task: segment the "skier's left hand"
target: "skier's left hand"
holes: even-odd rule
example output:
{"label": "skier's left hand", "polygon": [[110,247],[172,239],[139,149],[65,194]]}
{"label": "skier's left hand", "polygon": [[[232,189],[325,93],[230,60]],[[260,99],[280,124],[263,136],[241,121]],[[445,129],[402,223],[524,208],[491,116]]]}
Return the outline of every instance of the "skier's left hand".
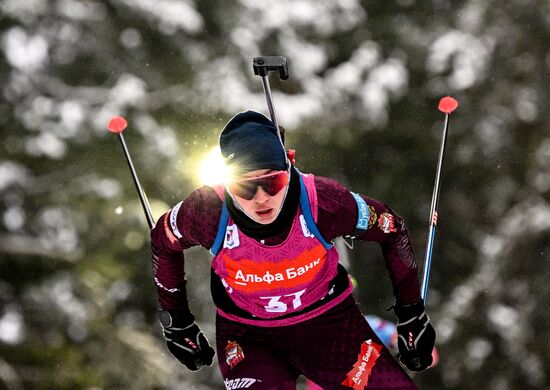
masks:
{"label": "skier's left hand", "polygon": [[397,305],[393,308],[398,319],[397,329],[398,335],[398,348],[400,353],[399,358],[402,363],[411,371],[421,371],[429,367],[432,363],[432,351],[434,346],[436,334],[434,328],[430,323],[428,315],[426,314],[423,302],[412,305]]}

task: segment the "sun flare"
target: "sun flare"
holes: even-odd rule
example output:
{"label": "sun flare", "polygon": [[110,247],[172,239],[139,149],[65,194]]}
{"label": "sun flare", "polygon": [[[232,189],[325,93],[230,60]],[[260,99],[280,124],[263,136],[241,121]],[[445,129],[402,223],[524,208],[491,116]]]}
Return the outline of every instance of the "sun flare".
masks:
{"label": "sun flare", "polygon": [[229,180],[230,174],[229,169],[224,164],[224,160],[219,147],[215,147],[206,154],[199,165],[199,179],[202,185],[212,185],[221,184]]}

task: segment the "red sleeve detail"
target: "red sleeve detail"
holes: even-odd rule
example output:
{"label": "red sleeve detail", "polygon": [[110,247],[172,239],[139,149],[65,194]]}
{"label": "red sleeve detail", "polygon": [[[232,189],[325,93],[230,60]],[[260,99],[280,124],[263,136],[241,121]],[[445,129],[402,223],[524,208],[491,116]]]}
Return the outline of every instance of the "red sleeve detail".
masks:
{"label": "red sleeve detail", "polygon": [[171,244],[175,246],[180,244],[179,243],[177,237],[173,234],[172,230],[169,224],[169,215],[168,213],[163,216],[162,221],[163,221],[164,231],[167,237]]}

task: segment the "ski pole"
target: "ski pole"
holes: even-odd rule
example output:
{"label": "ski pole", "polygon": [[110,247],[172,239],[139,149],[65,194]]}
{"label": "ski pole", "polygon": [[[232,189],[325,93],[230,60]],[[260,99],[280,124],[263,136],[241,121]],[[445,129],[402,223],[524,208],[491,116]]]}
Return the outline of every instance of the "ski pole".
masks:
{"label": "ski pole", "polygon": [[424,268],[421,291],[421,296],[425,303],[426,301],[430,269],[438,215],[437,211],[438,207],[440,190],[440,180],[446,142],[450,115],[458,106],[458,101],[448,95],[439,101],[438,109],[445,114],[445,118],[443,134],[440,148],[435,181],[431,204],[430,219],[428,239],[424,264]]}
{"label": "ski pole", "polygon": [[283,144],[283,140],[280,131],[276,117],[268,76],[269,71],[278,71],[281,80],[286,80],[289,76],[287,61],[285,57],[281,56],[262,56],[253,58],[253,66],[254,74],[261,76],[265,95],[266,96],[267,104],[271,119],[277,131],[282,144]]}
{"label": "ski pole", "polygon": [[110,132],[118,134],[126,159],[132,175],[133,180],[141,202],[149,228],[152,230],[155,224],[146,195],[142,187],[135,169],[122,133],[127,126],[127,122],[122,116],[114,116],[108,123],[107,128]]}

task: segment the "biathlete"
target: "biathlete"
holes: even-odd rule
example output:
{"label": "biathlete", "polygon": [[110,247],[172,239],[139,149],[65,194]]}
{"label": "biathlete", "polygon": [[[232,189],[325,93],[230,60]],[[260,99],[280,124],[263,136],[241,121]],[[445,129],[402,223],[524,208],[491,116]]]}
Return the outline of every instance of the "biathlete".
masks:
{"label": "biathlete", "polygon": [[295,389],[298,376],[303,375],[325,389],[390,389],[410,390],[418,388],[368,324],[351,294],[352,288],[347,272],[338,261],[338,254],[331,241],[340,236],[350,236],[358,240],[378,242],[381,247],[395,296],[400,361],[411,370],[420,371],[431,365],[435,334],[421,299],[414,251],[403,219],[383,203],[363,195],[354,193],[332,179],[298,172],[289,158],[277,129],[268,118],[258,112],[246,111],[236,115],[227,123],[220,135],[220,148],[226,164],[234,173],[231,180],[221,186],[199,188],[161,217],[152,231],[153,272],[161,309],[159,315],[168,348],[175,358],[193,371],[211,363],[215,354],[188,307],[183,250],[198,245],[209,249],[213,256],[211,267],[211,292],[216,308],[216,348],[220,370],[227,389]]}

